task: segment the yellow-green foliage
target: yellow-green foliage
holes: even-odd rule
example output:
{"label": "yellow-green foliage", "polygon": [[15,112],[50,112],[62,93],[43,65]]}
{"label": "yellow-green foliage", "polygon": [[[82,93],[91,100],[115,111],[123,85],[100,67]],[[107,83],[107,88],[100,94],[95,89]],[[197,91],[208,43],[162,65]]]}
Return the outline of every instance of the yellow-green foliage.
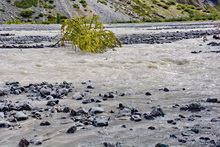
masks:
{"label": "yellow-green foliage", "polygon": [[98,16],[94,16],[90,18],[84,16],[82,17],[76,17],[72,19],[67,20],[62,24],[61,31],[63,38],[61,44],[65,44],[65,42],[71,42],[72,44],[75,48],[77,47],[81,50],[85,52],[100,53],[102,53],[108,49],[116,47],[121,47],[121,44],[117,37],[115,36],[113,32],[110,31],[103,28],[103,24],[100,21]]}

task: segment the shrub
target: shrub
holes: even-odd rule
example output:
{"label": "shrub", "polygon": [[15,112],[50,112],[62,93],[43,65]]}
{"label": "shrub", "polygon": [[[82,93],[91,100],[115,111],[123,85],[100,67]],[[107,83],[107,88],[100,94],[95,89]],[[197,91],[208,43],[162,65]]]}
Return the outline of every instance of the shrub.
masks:
{"label": "shrub", "polygon": [[22,10],[20,13],[21,16],[27,18],[31,18],[33,13],[36,13],[34,11],[26,9],[27,10]]}
{"label": "shrub", "polygon": [[5,12],[5,9],[0,9],[0,11]]}
{"label": "shrub", "polygon": [[90,18],[84,16],[82,17],[76,17],[72,19],[67,20],[66,19],[61,28],[61,33],[63,37],[60,44],[64,45],[66,41],[71,42],[74,48],[78,47],[81,50],[85,52],[100,53],[102,53],[107,50],[105,49],[117,47],[121,47],[121,43],[120,42],[114,34],[113,32],[104,29],[102,24],[99,19],[98,16],[94,16]]}
{"label": "shrub", "polygon": [[80,7],[79,8],[78,4],[74,4],[73,7],[79,9]]}
{"label": "shrub", "polygon": [[26,9],[27,8],[31,8],[29,7],[35,6],[36,7],[38,3],[38,0],[24,0],[20,1],[15,1],[14,3],[16,7]]}

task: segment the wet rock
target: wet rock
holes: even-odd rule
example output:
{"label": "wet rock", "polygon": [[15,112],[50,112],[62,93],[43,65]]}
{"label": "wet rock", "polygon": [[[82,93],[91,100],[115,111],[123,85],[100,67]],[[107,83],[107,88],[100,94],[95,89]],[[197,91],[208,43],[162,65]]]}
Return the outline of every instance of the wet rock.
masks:
{"label": "wet rock", "polygon": [[163,91],[165,92],[169,92],[169,89],[168,88],[164,88]]}
{"label": "wet rock", "polygon": [[61,90],[60,88],[58,92],[60,96],[67,96],[69,92],[70,91],[66,88],[62,88]]}
{"label": "wet rock", "polygon": [[200,105],[202,104],[198,103],[191,103],[191,104],[181,107],[180,106],[180,110],[184,111],[188,111],[197,112],[205,109],[206,108]]}
{"label": "wet rock", "polygon": [[167,120],[167,123],[174,125],[176,125],[176,122],[173,120]]}
{"label": "wet rock", "polygon": [[207,98],[206,102],[215,103],[219,102],[218,101],[218,99],[216,98]]}
{"label": "wet rock", "polygon": [[105,112],[103,111],[105,110],[101,107],[93,107],[89,109],[89,113],[92,114],[96,114]]}
{"label": "wet rock", "polygon": [[51,95],[47,95],[49,96],[46,96],[46,100],[51,100],[55,98]]}
{"label": "wet rock", "polygon": [[51,91],[50,90],[45,88],[41,88],[40,91],[40,92],[42,95],[43,96],[47,97],[45,96],[50,95]]}
{"label": "wet rock", "polygon": [[25,112],[20,111],[18,112],[16,112],[16,114],[14,116],[15,119],[17,119],[17,121],[27,120],[28,118],[29,117],[25,114],[23,113]]}
{"label": "wet rock", "polygon": [[169,147],[169,145],[162,143],[158,143],[154,146],[157,147]]}
{"label": "wet rock", "polygon": [[90,85],[89,86],[88,84],[87,89],[94,89],[94,86]]}
{"label": "wet rock", "polygon": [[89,98],[89,99],[84,100],[83,99],[82,104],[86,104],[93,103],[95,100],[93,98]]}
{"label": "wet rock", "polygon": [[50,122],[46,121],[44,121],[40,123],[40,126],[47,126],[51,125]]}
{"label": "wet rock", "polygon": [[0,96],[4,96],[8,94],[7,90],[2,88],[0,88]]}
{"label": "wet rock", "polygon": [[189,131],[195,132],[193,133],[198,134],[199,133],[199,129],[195,128],[193,128]]}
{"label": "wet rock", "polygon": [[66,133],[73,134],[71,133],[76,133],[74,132],[78,129],[74,126],[73,126],[69,128]]}
{"label": "wet rock", "polygon": [[105,96],[103,97],[108,98],[114,98],[114,93],[113,92],[109,92],[103,95]]}
{"label": "wet rock", "polygon": [[155,130],[156,128],[152,126],[148,127],[149,130]]}
{"label": "wet rock", "polygon": [[19,143],[18,146],[21,147],[28,147],[30,143],[29,141],[24,138],[22,138]]}
{"label": "wet rock", "polygon": [[38,138],[34,138],[30,140],[30,143],[34,145],[40,145],[44,142],[40,139]]}
{"label": "wet rock", "polygon": [[59,100],[51,100],[47,102],[47,106],[54,106],[58,104],[59,102]]}
{"label": "wet rock", "polygon": [[216,118],[212,118],[211,121],[212,122],[220,122],[220,117]]}
{"label": "wet rock", "polygon": [[186,143],[187,141],[183,139],[178,139],[178,142],[182,143]]}
{"label": "wet rock", "polygon": [[104,147],[122,147],[123,146],[121,142],[113,143],[105,142],[103,143]]}
{"label": "wet rock", "polygon": [[160,116],[164,117],[165,114],[164,113],[162,109],[160,108],[154,107],[156,108],[152,108],[154,109],[150,112],[150,115],[154,116],[152,117],[156,117]]}
{"label": "wet rock", "polygon": [[150,114],[145,113],[144,116],[145,119],[150,120],[154,120],[154,116],[153,116]]}
{"label": "wet rock", "polygon": [[84,96],[79,92],[75,93],[72,97],[73,99],[78,100],[82,100]]}
{"label": "wet rock", "polygon": [[93,125],[96,127],[101,127],[108,126],[108,122],[109,118],[105,116],[96,116],[93,121]]}
{"label": "wet rock", "polygon": [[10,122],[2,120],[0,120],[0,128],[7,128],[12,126],[12,124]]}
{"label": "wet rock", "polygon": [[70,116],[76,116],[77,114],[77,113],[73,108],[70,112]]}
{"label": "wet rock", "polygon": [[68,107],[64,107],[63,110],[64,113],[66,113],[70,112],[70,108]]}
{"label": "wet rock", "polygon": [[170,138],[177,138],[177,136],[173,134],[172,135],[171,133]]}
{"label": "wet rock", "polygon": [[203,140],[207,141],[211,139],[208,137],[201,137],[198,139]]}
{"label": "wet rock", "polygon": [[153,95],[149,92],[146,92],[145,95],[149,96]]}

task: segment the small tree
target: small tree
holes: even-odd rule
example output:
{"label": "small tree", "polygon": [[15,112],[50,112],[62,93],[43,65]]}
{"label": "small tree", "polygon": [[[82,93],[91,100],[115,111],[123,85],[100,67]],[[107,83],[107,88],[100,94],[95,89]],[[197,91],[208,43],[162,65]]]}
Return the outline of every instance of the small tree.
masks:
{"label": "small tree", "polygon": [[100,21],[98,16],[94,16],[90,18],[84,16],[82,17],[76,17],[72,19],[67,20],[66,19],[62,25],[61,29],[61,33],[63,37],[61,41],[61,44],[65,45],[66,42],[71,42],[74,48],[76,49],[77,47],[81,50],[85,52],[99,53],[103,53],[107,49],[117,47],[121,47],[121,44],[117,37],[115,36],[113,32],[110,31],[103,28],[103,24]]}

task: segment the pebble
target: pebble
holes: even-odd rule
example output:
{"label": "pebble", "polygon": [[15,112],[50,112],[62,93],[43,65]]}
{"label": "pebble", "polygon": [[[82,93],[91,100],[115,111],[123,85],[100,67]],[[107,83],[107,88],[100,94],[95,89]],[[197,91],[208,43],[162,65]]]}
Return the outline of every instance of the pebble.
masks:
{"label": "pebble", "polygon": [[28,147],[30,143],[29,141],[24,138],[22,138],[19,143],[18,146],[21,147]]}
{"label": "pebble", "polygon": [[218,99],[216,98],[207,98],[206,102],[215,103],[219,102],[218,101]]}
{"label": "pebble", "polygon": [[84,96],[79,92],[75,93],[72,97],[73,99],[78,100],[82,100]]}
{"label": "pebble", "polygon": [[150,116],[151,115],[154,117],[162,116],[163,117],[165,115],[162,109],[160,108],[154,107],[156,108],[152,108],[154,109],[150,112]]}
{"label": "pebble", "polygon": [[153,95],[149,92],[146,92],[145,95],[149,96]]}
{"label": "pebble", "polygon": [[78,129],[74,126],[73,126],[69,128],[66,133],[73,134],[71,133],[76,133],[74,132]]}
{"label": "pebble", "polygon": [[44,121],[40,123],[40,126],[47,126],[51,125],[50,122],[46,121]]}

